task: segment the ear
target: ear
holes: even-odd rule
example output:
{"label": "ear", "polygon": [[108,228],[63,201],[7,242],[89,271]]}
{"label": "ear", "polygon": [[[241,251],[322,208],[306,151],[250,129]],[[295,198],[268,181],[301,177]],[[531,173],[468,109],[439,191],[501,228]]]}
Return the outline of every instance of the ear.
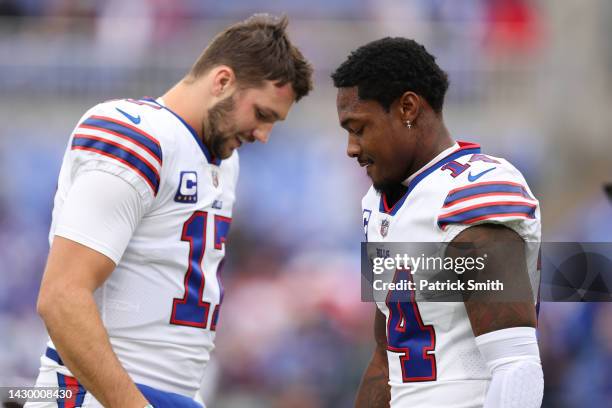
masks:
{"label": "ear", "polygon": [[399,104],[400,115],[403,122],[409,121],[414,122],[420,114],[422,109],[422,100],[415,92],[407,91],[400,97]]}
{"label": "ear", "polygon": [[221,65],[214,68],[211,72],[212,82],[212,86],[211,90],[214,96],[220,97],[235,87],[236,79],[234,71],[229,66]]}

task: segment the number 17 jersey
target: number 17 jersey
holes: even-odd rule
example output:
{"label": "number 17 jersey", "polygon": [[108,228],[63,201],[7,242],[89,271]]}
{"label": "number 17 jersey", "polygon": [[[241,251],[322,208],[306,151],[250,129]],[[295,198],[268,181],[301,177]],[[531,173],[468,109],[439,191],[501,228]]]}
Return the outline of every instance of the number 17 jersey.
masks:
{"label": "number 17 jersey", "polygon": [[[76,241],[111,258],[117,266],[108,279],[93,294],[114,351],[123,366],[135,382],[167,391],[193,397],[200,387],[206,364],[213,349],[223,290],[218,274],[225,254],[225,240],[230,227],[239,167],[237,152],[224,161],[213,158],[193,129],[176,114],[164,106],[162,100],[116,100],[97,105],[85,114],[71,135],[60,173],[49,240],[57,235]],[[100,242],[95,231],[76,231],[62,227],[61,219],[64,203],[76,179],[89,171],[101,171],[121,178],[137,192],[142,214],[130,238],[122,245],[122,239]],[[71,375],[60,359],[49,359],[48,352],[42,359],[43,365],[52,368],[63,375]],[[53,343],[49,341],[49,348],[54,351]]]}

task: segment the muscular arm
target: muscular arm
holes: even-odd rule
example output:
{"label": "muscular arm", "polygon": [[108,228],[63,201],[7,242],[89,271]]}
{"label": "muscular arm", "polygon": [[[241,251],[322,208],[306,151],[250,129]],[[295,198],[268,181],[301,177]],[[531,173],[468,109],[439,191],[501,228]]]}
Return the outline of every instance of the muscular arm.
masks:
{"label": "muscular arm", "polygon": [[92,294],[109,276],[116,266],[109,258],[76,242],[56,236],[52,245],[40,289],[37,308],[64,363],[81,383],[90,392],[106,407],[127,407],[142,408],[148,403],[121,365],[113,351]]}
{"label": "muscular arm", "polygon": [[543,394],[543,376],[535,332],[536,322],[536,313],[525,256],[526,245],[515,232],[505,227],[496,225],[484,225],[467,229],[458,235],[454,243],[468,243],[471,248],[466,250],[451,247],[447,254],[454,256],[463,252],[462,256],[487,256],[483,271],[467,273],[461,278],[465,281],[471,279],[482,282],[498,280],[504,284],[503,291],[484,291],[464,292],[465,307],[475,336],[475,341],[484,359],[491,374],[491,381],[485,397],[484,408],[504,408],[518,406],[528,408],[540,407]]}
{"label": "muscular arm", "polygon": [[92,293],[108,279],[122,255],[143,213],[140,197],[134,187],[123,179],[107,172],[88,171],[78,174],[72,184],[61,209],[54,214],[55,236],[49,255],[38,299],[38,310],[63,361],[73,374],[105,407],[143,408],[146,401],[119,362],[113,351]]}
{"label": "muscular arm", "polygon": [[387,343],[385,317],[377,308],[374,323],[374,333],[376,342],[376,346],[371,360],[363,376],[358,392],[355,405],[356,408],[382,408],[389,407],[390,396],[389,376],[387,354]]}
{"label": "muscular arm", "polygon": [[453,240],[453,244],[467,244],[470,248],[451,245],[447,251],[448,256],[462,256],[481,257],[486,255],[485,268],[481,271],[469,271],[460,276],[463,281],[473,280],[479,282],[494,281],[498,280],[503,283],[504,287],[503,291],[484,291],[464,292],[465,306],[475,336],[502,329],[514,327],[536,327],[536,318],[535,307],[525,257],[525,244],[520,236],[512,230],[503,226],[492,224],[486,224],[465,229]]}

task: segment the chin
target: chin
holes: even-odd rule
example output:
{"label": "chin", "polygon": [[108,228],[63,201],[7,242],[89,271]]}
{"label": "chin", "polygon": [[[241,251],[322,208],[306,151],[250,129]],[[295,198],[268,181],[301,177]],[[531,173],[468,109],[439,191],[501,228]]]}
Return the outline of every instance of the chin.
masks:
{"label": "chin", "polygon": [[394,180],[382,180],[378,181],[372,179],[373,186],[375,190],[379,193],[384,193],[388,194],[396,191],[402,187],[402,183]]}
{"label": "chin", "polygon": [[388,188],[394,184],[393,181],[388,179],[376,177],[372,177],[372,175],[369,175],[369,177],[372,182],[373,186],[378,193],[383,192],[388,189]]}
{"label": "chin", "polygon": [[390,189],[390,185],[386,183],[382,182],[374,182],[373,180],[373,186],[375,190],[379,193],[383,193],[389,190]]}
{"label": "chin", "polygon": [[219,159],[224,160],[230,157],[235,149],[231,148],[229,144],[225,143],[220,145],[215,149],[214,150],[214,156]]}
{"label": "chin", "polygon": [[234,149],[229,149],[231,150],[223,151],[219,156],[219,158],[222,160],[229,159],[227,158],[231,157],[234,151]]}

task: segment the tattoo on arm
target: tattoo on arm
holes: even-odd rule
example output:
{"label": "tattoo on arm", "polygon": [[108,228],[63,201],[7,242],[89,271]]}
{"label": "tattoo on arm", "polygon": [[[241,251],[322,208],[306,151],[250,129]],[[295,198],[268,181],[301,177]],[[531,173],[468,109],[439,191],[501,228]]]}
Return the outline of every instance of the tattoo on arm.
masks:
{"label": "tattoo on arm", "polygon": [[467,291],[463,293],[466,310],[475,336],[505,328],[525,326],[530,327],[536,327],[535,305],[525,257],[526,246],[521,237],[514,231],[504,226],[492,224],[485,224],[466,229],[457,236],[447,250],[447,256],[463,256],[478,257],[486,255],[485,268],[481,271],[470,270],[459,277],[464,281],[472,280],[476,282],[499,281],[503,283],[504,291]]}

